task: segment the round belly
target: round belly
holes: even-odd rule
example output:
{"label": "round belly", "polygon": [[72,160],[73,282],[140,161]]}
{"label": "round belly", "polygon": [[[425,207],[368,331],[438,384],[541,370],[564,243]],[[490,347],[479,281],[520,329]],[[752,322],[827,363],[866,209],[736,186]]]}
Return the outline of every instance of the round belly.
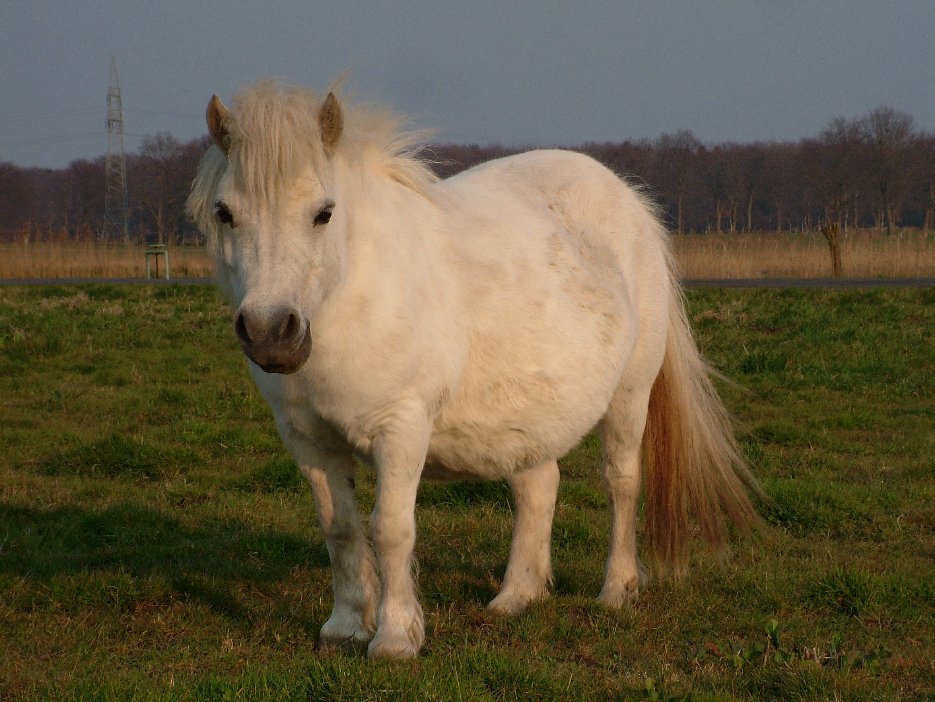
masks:
{"label": "round belly", "polygon": [[569,363],[562,374],[542,373],[491,382],[470,392],[455,396],[436,418],[426,461],[426,477],[502,477],[549,460],[558,459],[577,445],[583,437],[603,416],[619,380],[623,364],[619,363],[602,364],[599,370]]}
{"label": "round belly", "polygon": [[436,418],[427,459],[427,474],[433,471],[498,478],[564,455],[602,418],[636,344],[639,324],[635,309],[617,278],[607,272],[607,281],[586,271],[569,267],[556,269],[555,277],[529,293],[517,289],[509,304],[496,307],[498,315],[475,323],[470,348],[460,384]]}

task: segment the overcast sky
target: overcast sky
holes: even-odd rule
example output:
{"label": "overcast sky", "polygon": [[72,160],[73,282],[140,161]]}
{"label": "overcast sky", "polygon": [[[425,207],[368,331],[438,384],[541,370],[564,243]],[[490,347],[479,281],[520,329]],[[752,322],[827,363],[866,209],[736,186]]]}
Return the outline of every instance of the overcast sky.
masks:
{"label": "overcast sky", "polygon": [[312,1],[210,2],[199,0],[84,0],[78,1],[0,0],[0,160],[23,166],[63,167],[76,158],[93,158],[106,152],[104,121],[111,55],[116,56],[122,89],[127,151],[137,151],[142,137],[166,130],[184,141],[204,134],[204,107],[214,91],[227,100],[238,86],[269,75],[323,90],[335,76],[349,68],[348,90],[358,99],[383,101],[413,117],[415,126],[436,129],[440,141],[542,145],[649,138],[688,128],[705,142],[797,139],[815,135],[835,116],[853,117],[884,104],[913,115],[920,130],[935,131],[935,0],[851,0],[816,2],[792,0],[661,0],[600,2],[429,0],[405,2]]}

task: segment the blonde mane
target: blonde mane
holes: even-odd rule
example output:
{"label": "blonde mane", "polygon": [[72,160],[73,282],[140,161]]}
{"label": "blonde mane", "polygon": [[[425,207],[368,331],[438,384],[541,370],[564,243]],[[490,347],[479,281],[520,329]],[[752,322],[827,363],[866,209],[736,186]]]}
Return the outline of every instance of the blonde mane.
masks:
{"label": "blonde mane", "polygon": [[317,118],[324,99],[307,89],[266,78],[234,94],[228,125],[231,139],[230,154],[226,155],[215,145],[204,156],[195,178],[187,209],[198,226],[211,238],[217,233],[213,215],[213,203],[220,179],[229,169],[235,181],[235,187],[251,199],[258,201],[272,201],[309,166],[319,173],[326,169],[328,159],[345,159],[361,168],[374,169],[391,179],[427,197],[431,195],[431,185],[438,180],[420,154],[427,133],[403,130],[404,119],[384,109],[363,105],[341,105],[344,112],[344,130],[332,154],[326,155]]}

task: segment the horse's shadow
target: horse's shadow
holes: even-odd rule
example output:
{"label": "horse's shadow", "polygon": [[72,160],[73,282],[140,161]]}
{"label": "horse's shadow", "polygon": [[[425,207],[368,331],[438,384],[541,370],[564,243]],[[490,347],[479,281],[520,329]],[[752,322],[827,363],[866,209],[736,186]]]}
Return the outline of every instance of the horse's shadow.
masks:
{"label": "horse's shadow", "polygon": [[252,615],[236,594],[238,584],[247,583],[263,586],[288,578],[297,568],[321,570],[330,568],[325,545],[270,529],[261,529],[237,519],[203,520],[190,527],[171,515],[140,504],[127,502],[102,509],[67,506],[47,509],[0,504],[0,576],[10,576],[47,586],[43,589],[53,598],[63,577],[123,574],[137,580],[160,578],[176,598],[200,602],[212,610],[234,620],[249,621]]}
{"label": "horse's shadow", "polygon": [[[0,503],[0,576],[11,576],[40,586],[46,597],[55,597],[63,578],[78,576],[105,583],[117,575],[140,581],[158,579],[174,598],[197,602],[231,620],[247,624],[255,617],[238,591],[244,583],[271,589],[292,576],[297,569],[316,571],[311,578],[321,582],[321,593],[327,601],[330,597],[330,559],[324,541],[316,537],[310,522],[308,538],[300,538],[272,528],[259,528],[241,519],[183,519],[170,511],[137,502],[126,501],[105,508],[65,506],[47,508]],[[497,561],[480,570],[444,549],[421,553],[417,545],[416,554],[420,567],[433,574],[432,583],[424,583],[427,602],[461,602],[483,607],[496,593],[505,568],[506,549]],[[427,483],[420,492],[419,502],[422,507],[460,508],[493,502],[507,511],[510,507],[509,489],[502,483]]]}

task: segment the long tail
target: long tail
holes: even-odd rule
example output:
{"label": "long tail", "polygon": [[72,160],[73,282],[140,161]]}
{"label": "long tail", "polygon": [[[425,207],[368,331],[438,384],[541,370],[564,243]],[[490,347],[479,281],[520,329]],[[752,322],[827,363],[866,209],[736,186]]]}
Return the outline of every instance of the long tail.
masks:
{"label": "long tail", "polygon": [[670,273],[669,329],[663,364],[651,390],[648,414],[642,445],[645,476],[645,522],[648,542],[658,560],[669,565],[676,575],[684,571],[687,559],[687,544],[692,522],[696,522],[705,541],[716,547],[722,546],[728,538],[731,524],[743,533],[750,533],[761,523],[747,491],[764,494],[746,464],[733,432],[729,415],[711,380],[719,376],[700,355],[691,333],[680,288],[674,274]]}

